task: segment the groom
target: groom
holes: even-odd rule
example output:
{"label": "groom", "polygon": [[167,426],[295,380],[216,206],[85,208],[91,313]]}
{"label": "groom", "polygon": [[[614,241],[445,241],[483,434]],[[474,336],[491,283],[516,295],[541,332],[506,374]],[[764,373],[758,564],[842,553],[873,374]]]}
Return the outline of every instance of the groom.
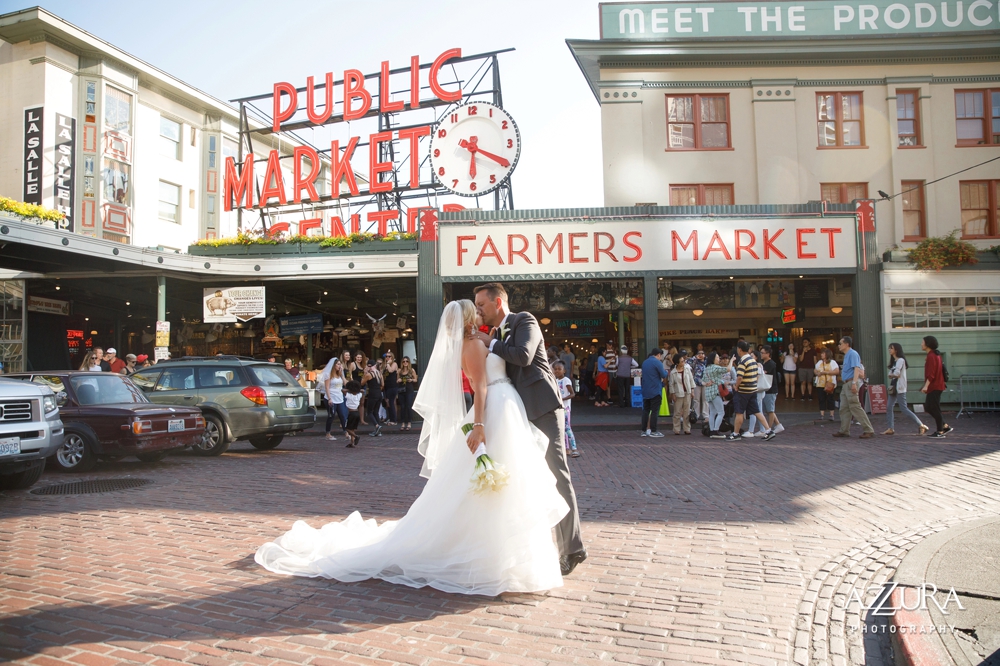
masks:
{"label": "groom", "polygon": [[[489,350],[506,361],[507,373],[523,402],[528,418],[550,440],[545,460],[556,479],[557,489],[571,510],[556,527],[556,539],[559,547],[562,576],[569,574],[588,557],[581,538],[578,508],[565,453],[564,434],[565,423],[563,405],[555,379],[546,357],[541,330],[535,317],[529,313],[508,313],[508,295],[500,283],[489,283],[475,288],[475,303],[477,312],[485,324],[493,328],[493,334],[477,333]],[[470,448],[474,451],[481,441],[470,442]],[[482,430],[476,430],[478,437],[482,439]]]}

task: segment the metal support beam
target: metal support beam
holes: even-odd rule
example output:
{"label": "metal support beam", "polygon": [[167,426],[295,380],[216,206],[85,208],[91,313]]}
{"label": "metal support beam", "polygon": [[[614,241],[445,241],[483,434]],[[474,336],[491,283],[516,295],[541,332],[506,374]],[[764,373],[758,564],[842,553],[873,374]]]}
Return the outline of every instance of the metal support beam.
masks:
{"label": "metal support beam", "polygon": [[643,305],[644,315],[644,348],[640,344],[639,363],[643,361],[651,350],[655,348],[659,342],[658,307],[658,277],[654,274],[648,274],[643,277],[644,295]]}
{"label": "metal support beam", "polygon": [[157,321],[166,321],[166,280],[165,276],[159,275],[157,278]]}
{"label": "metal support beam", "polygon": [[428,363],[444,306],[444,285],[436,267],[437,249],[437,242],[425,241],[419,243],[417,290],[417,361],[424,372]]}
{"label": "metal support beam", "polygon": [[886,347],[883,343],[882,295],[880,283],[882,264],[877,250],[876,232],[859,232],[859,260],[852,288],[852,306],[854,333],[854,348],[860,354],[867,376],[872,384],[886,384]]}

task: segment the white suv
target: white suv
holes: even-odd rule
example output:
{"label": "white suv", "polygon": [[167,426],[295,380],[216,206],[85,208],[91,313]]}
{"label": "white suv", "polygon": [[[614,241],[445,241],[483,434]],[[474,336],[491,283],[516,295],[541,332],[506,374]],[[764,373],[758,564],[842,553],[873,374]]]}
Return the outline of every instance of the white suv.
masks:
{"label": "white suv", "polygon": [[40,478],[48,456],[52,455],[62,444],[64,431],[59,411],[59,398],[47,387],[27,382],[0,379],[0,489],[28,488]]}

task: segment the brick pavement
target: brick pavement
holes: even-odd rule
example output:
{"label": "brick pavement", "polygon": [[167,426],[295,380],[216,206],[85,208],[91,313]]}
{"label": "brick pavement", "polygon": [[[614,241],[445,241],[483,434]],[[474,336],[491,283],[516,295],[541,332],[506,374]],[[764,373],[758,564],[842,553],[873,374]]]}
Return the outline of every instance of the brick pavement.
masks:
{"label": "brick pavement", "polygon": [[514,666],[562,662],[586,664],[732,663],[773,664],[880,663],[876,647],[851,628],[862,618],[845,602],[851,585],[884,578],[914,543],[951,523],[997,513],[1000,504],[1000,418],[981,416],[959,422],[959,431],[943,441],[902,435],[870,441],[831,439],[831,427],[796,426],[768,444],[757,440],[736,444],[694,436],[646,440],[631,432],[579,434],[584,456],[572,462],[590,559],[550,594],[465,597],[374,582],[351,584],[274,576],[253,564],[252,551],[302,517],[315,525],[359,509],[366,517],[399,518],[422,487],[415,433],[387,435],[351,451],[314,435],[289,438],[274,452],[258,452],[241,442],[220,458],[204,459],[181,453],[155,465],[123,460],[82,477],[46,473],[40,484],[131,475],[155,480],[147,488],[100,495],[43,497],[21,491],[0,493],[0,659],[36,664],[367,664],[437,664],[500,661]]}

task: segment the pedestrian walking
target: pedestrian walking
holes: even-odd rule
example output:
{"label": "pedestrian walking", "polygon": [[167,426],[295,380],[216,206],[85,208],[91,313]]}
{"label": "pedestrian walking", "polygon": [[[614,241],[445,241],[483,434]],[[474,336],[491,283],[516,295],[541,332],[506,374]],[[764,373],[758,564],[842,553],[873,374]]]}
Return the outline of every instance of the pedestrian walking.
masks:
{"label": "pedestrian walking", "polygon": [[662,399],[662,391],[667,381],[667,374],[662,361],[663,352],[662,348],[654,348],[641,367],[641,387],[643,399],[643,412],[641,426],[641,436],[661,438],[665,435],[657,430],[657,418],[660,410]]}
{"label": "pedestrian walking", "polygon": [[820,351],[820,357],[815,366],[814,379],[819,395],[820,421],[825,420],[826,411],[829,410],[829,421],[835,421],[835,412],[837,379],[840,369],[831,351],[825,348]]}
{"label": "pedestrian walking", "polygon": [[284,367],[287,372],[297,381],[299,376],[299,370],[294,364],[291,358],[286,357],[284,360]]}
{"label": "pedestrian walking", "polygon": [[942,438],[954,430],[950,425],[944,423],[940,405],[940,396],[946,388],[946,373],[939,349],[939,344],[935,336],[925,336],[922,341],[922,348],[926,353],[924,373],[925,381],[921,391],[926,394],[925,409],[935,419],[936,429],[929,437]]}
{"label": "pedestrian walking", "polygon": [[595,401],[597,398],[597,394],[595,382],[597,370],[597,363],[599,355],[597,345],[592,344],[581,372],[581,388],[589,401]]}
{"label": "pedestrian walking", "polygon": [[398,377],[399,367],[395,360],[393,352],[389,351],[384,354],[384,394],[385,398],[387,415],[386,420],[386,425],[396,426],[398,417],[396,404],[399,391]]}
{"label": "pedestrian walking", "polygon": [[348,411],[344,398],[344,388],[347,381],[342,361],[335,357],[328,362],[327,366],[321,374],[325,394],[327,401],[327,416],[325,430],[327,440],[335,441],[336,437],[332,432],[332,428],[335,418],[339,419],[343,433],[347,431]]}
{"label": "pedestrian walking", "polygon": [[810,339],[802,339],[802,349],[797,362],[798,374],[798,378],[800,385],[800,400],[813,400],[813,388],[815,365],[817,358],[817,353],[813,348]]}
{"label": "pedestrian walking", "polygon": [[136,360],[138,365],[140,369],[147,368],[151,367],[152,365],[148,355],[144,354],[136,355]]}
{"label": "pedestrian walking", "polygon": [[605,363],[605,368],[608,374],[608,382],[606,402],[610,407],[612,391],[612,384],[617,384],[618,364],[618,356],[615,350],[614,342],[610,340],[606,344],[606,349],[604,353]]}
{"label": "pedestrian walking", "polygon": [[367,366],[362,379],[362,385],[368,390],[365,399],[365,407],[368,420],[374,427],[371,436],[376,437],[381,436],[382,422],[379,416],[379,409],[382,405],[384,384],[384,379],[375,358],[367,360]]}
{"label": "pedestrian walking", "polygon": [[863,431],[860,437],[864,439],[874,437],[875,433],[868,417],[860,403],[859,391],[864,379],[864,371],[859,354],[852,347],[853,339],[849,336],[844,336],[839,343],[839,349],[844,355],[841,371],[842,386],[840,395],[841,427],[839,431],[833,434],[834,437],[850,437],[850,427],[852,418],[862,425]]}
{"label": "pedestrian walking", "polygon": [[571,381],[573,378],[573,371],[576,358],[575,354],[572,351],[570,343],[563,343],[561,352],[559,354],[559,359],[564,365],[566,375]]}
{"label": "pedestrian walking", "polygon": [[794,399],[796,386],[798,354],[797,355],[794,343],[788,343],[787,350],[782,359],[782,366],[785,382],[785,395],[786,399]]}
{"label": "pedestrian walking", "polygon": [[576,394],[574,389],[572,380],[566,376],[566,365],[561,361],[557,361],[553,366],[553,371],[563,404],[564,408],[564,421],[565,427],[564,444],[566,452],[569,456],[575,458],[580,456],[577,446],[576,439],[571,427],[571,420],[572,400]]}
{"label": "pedestrian walking", "polygon": [[[735,412],[733,432],[726,439],[732,441],[741,439],[740,431],[745,416],[754,415],[761,422],[767,424],[766,418],[761,412],[757,397],[758,365],[752,354],[749,353],[749,344],[741,338],[738,343],[737,348],[740,358],[736,368],[736,378],[734,400],[734,408]],[[763,437],[766,442],[772,439],[776,436],[770,428],[766,428]]]}
{"label": "pedestrian walking", "polygon": [[638,367],[638,363],[629,355],[627,346],[622,345],[619,350],[619,354],[617,358],[617,373],[616,380],[619,397],[619,408],[631,407],[632,370]]}
{"label": "pedestrian walking", "polygon": [[669,391],[673,400],[672,413],[673,431],[675,435],[687,434],[691,435],[691,423],[689,417],[691,409],[691,399],[694,386],[694,381],[691,369],[688,365],[686,354],[678,353],[673,360],[673,369],[668,377]]}
{"label": "pedestrian walking", "polygon": [[708,420],[708,405],[704,395],[704,388],[702,384],[703,376],[706,366],[706,355],[702,344],[699,343],[692,362],[692,373],[695,384],[692,394],[692,408],[696,415],[698,422]]}
{"label": "pedestrian walking", "polygon": [[416,392],[418,381],[418,376],[409,357],[405,356],[401,358],[399,373],[400,395],[400,410],[401,430],[410,430],[412,426],[412,407]]}
{"label": "pedestrian walking", "polygon": [[888,372],[890,383],[887,392],[887,407],[886,414],[888,428],[881,434],[886,435],[894,435],[894,405],[899,404],[901,413],[907,416],[918,425],[918,435],[923,435],[929,428],[923,424],[919,417],[908,408],[906,395],[907,387],[907,374],[908,362],[905,357],[902,347],[899,343],[889,343],[889,357]]}
{"label": "pedestrian walking", "polygon": [[777,364],[772,357],[772,347],[768,343],[760,347],[761,361],[765,379],[765,387],[762,406],[762,411],[768,420],[768,425],[775,434],[783,432],[785,428],[780,422],[776,413],[776,399],[779,391],[778,372]]}
{"label": "pedestrian walking", "polygon": [[361,437],[356,433],[360,423],[360,406],[362,399],[362,389],[361,385],[358,381],[351,379],[345,386],[346,392],[344,396],[344,401],[348,411],[346,433],[349,439],[348,448],[355,448],[358,444]]}
{"label": "pedestrian walking", "polygon": [[709,406],[708,425],[710,438],[725,438],[720,430],[725,412],[724,404],[720,392],[720,386],[724,386],[723,381],[728,371],[723,359],[718,353],[714,351],[708,354],[706,361],[706,367],[702,378],[702,382],[704,391],[703,395]]}
{"label": "pedestrian walking", "polygon": [[614,342],[608,341],[604,352],[598,357],[597,364],[597,369],[595,377],[595,383],[597,390],[597,399],[595,403],[596,407],[610,406],[611,386],[611,379],[612,369],[608,368],[609,358],[614,363],[613,371],[616,375],[617,369],[617,356],[614,352],[613,348]]}
{"label": "pedestrian walking", "polygon": [[104,359],[108,366],[108,371],[117,374],[122,374],[122,372],[126,366],[126,362],[123,360],[117,357],[117,349],[110,347],[106,350]]}
{"label": "pedestrian walking", "polygon": [[78,370],[83,371],[92,371],[101,372],[102,370],[100,364],[95,355],[93,349],[86,352]]}
{"label": "pedestrian walking", "polygon": [[[750,352],[753,356],[757,364],[757,401],[762,413],[763,411],[763,404],[766,387],[767,376],[765,374],[761,359],[759,352],[753,349],[753,345],[750,343]],[[746,432],[742,433],[744,437],[751,438],[755,437],[754,433],[759,423],[759,436],[763,437],[767,429],[767,424],[766,420],[759,422],[755,414],[751,414],[748,420],[749,424]]]}
{"label": "pedestrian walking", "polygon": [[367,390],[364,385],[364,378],[367,366],[367,359],[364,353],[359,350],[355,355],[354,360],[351,365],[349,378],[358,382],[362,387],[362,397],[359,409],[360,421],[360,425],[367,425],[366,417],[366,407],[365,394]]}

